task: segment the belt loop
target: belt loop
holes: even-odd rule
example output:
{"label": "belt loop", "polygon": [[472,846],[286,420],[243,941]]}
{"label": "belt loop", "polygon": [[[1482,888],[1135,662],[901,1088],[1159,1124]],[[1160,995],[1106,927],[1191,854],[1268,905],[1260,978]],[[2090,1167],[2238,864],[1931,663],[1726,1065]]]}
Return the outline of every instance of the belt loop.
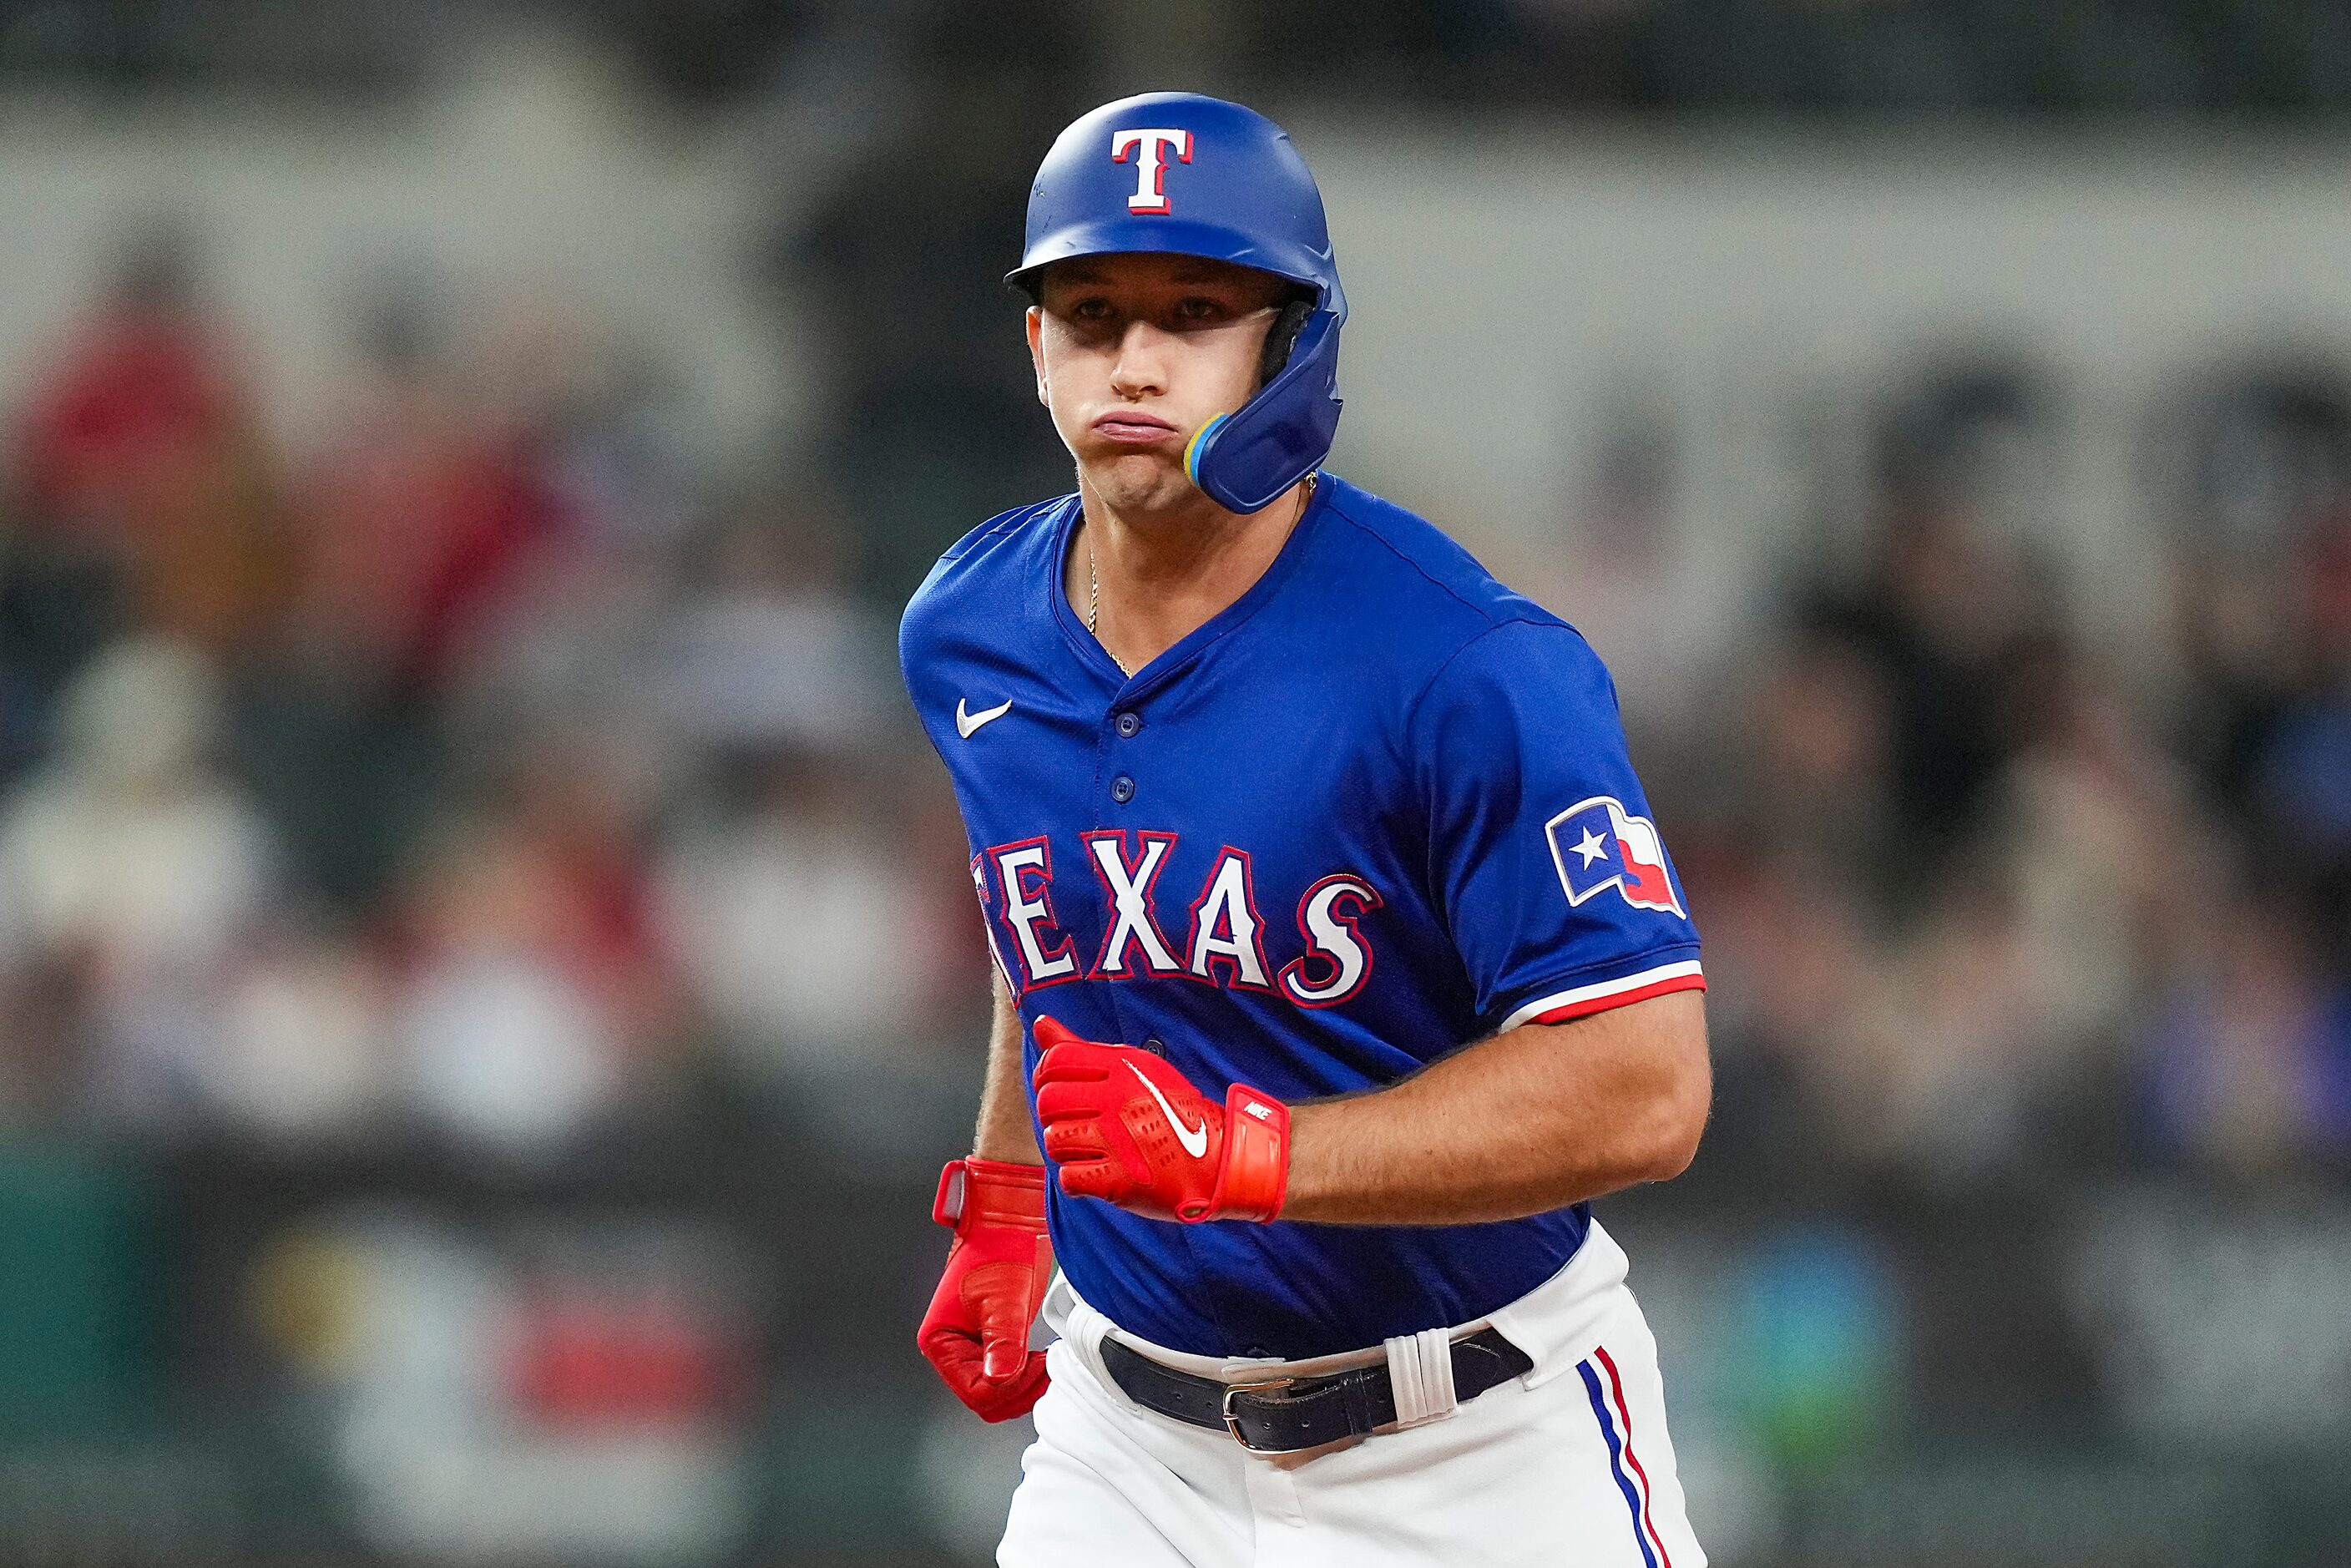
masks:
{"label": "belt loop", "polygon": [[1410,1427],[1448,1416],[1458,1408],[1449,1330],[1440,1327],[1407,1336],[1392,1337],[1384,1340],[1398,1427]]}

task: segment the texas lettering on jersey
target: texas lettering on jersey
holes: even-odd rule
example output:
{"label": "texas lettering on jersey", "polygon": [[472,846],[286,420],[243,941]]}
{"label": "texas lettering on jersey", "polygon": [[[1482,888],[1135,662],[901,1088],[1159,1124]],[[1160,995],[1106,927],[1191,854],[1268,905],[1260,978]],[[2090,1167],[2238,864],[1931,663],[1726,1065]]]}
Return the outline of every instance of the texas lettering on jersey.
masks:
{"label": "texas lettering on jersey", "polygon": [[[976,891],[991,917],[988,934],[999,969],[1015,996],[1072,980],[1186,979],[1280,995],[1304,1008],[1332,1007],[1356,994],[1371,974],[1374,955],[1359,922],[1384,902],[1364,877],[1342,873],[1323,877],[1303,891],[1296,903],[1297,948],[1277,969],[1270,956],[1249,853],[1229,845],[1220,846],[1196,896],[1178,914],[1159,904],[1159,881],[1181,840],[1174,831],[1093,831],[1078,835],[1102,899],[1105,935],[1091,959],[1081,963],[1076,938],[1056,917],[1052,847],[1045,836],[988,847],[970,862]],[[1277,956],[1292,950],[1278,934]]]}

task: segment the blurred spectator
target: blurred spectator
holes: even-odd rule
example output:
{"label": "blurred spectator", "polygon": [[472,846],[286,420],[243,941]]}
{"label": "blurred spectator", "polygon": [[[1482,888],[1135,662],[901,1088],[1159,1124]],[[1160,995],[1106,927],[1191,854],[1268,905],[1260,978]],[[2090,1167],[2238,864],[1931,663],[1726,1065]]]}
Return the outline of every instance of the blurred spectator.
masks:
{"label": "blurred spectator", "polygon": [[15,437],[20,534],[2,610],[10,663],[47,688],[61,679],[102,640],[134,621],[220,654],[243,650],[282,607],[291,577],[286,532],[253,407],[227,345],[229,335],[203,298],[193,236],[164,224],[141,232],[121,249],[97,304],[51,361],[35,371]]}
{"label": "blurred spectator", "polygon": [[[461,396],[453,384],[457,367],[442,358],[444,324],[419,300],[396,297],[380,302],[365,333],[367,372],[343,423],[313,466],[303,491],[307,561],[299,622],[303,652],[362,687],[433,688],[484,638],[549,548],[567,533],[569,520],[542,464],[537,402],[528,394]],[[514,366],[475,366],[476,383],[494,367],[527,389],[531,385]]]}
{"label": "blurred spectator", "polygon": [[1890,740],[1894,719],[1886,674],[1856,647],[1837,638],[1811,636],[1766,664],[1740,693],[1746,727],[1743,773],[1735,779],[1744,836],[1771,860],[1808,865],[1838,899],[1864,899],[1865,907],[1882,914],[1910,888],[1904,840],[1892,793]]}
{"label": "blurred spectator", "polygon": [[[264,912],[275,875],[272,834],[240,790],[212,769],[210,753],[219,721],[219,695],[210,673],[187,649],[154,639],[118,644],[77,678],[62,703],[56,755],[0,807],[0,971],[33,1005],[6,1009],[14,1057],[31,1045],[61,1000],[78,1019],[79,1044],[89,1054],[78,1092],[103,1118],[145,1120],[184,1113],[206,1060],[219,1046],[225,979]],[[29,1076],[21,1061],[5,1071],[20,1085]]]}
{"label": "blurred spectator", "polygon": [[635,803],[595,752],[560,737],[534,737],[519,745],[507,772],[471,815],[449,825],[405,900],[408,954],[397,1025],[405,1087],[427,1120],[463,1144],[515,1158],[554,1155],[618,1107],[624,1091],[643,1082],[652,1057],[674,1040],[678,1020],[666,962],[650,917],[646,865]]}
{"label": "blurred spectator", "polygon": [[1855,1074],[1838,1084],[1840,1108],[1859,1151],[1948,1177],[1981,1178],[2013,1165],[2028,1151],[2037,1129],[2034,1114],[2065,1062],[2054,1033],[2056,985],[2046,955],[2032,948],[2013,894],[1991,876],[1972,871],[1950,880],[1872,989]]}
{"label": "blurred spectator", "polygon": [[686,743],[720,749],[840,748],[858,745],[896,710],[887,633],[876,616],[849,596],[841,537],[810,511],[773,513],[755,508],[735,518],[709,542],[691,597],[672,617],[649,674],[664,725]]}
{"label": "blurred spectator", "polygon": [[926,958],[935,943],[910,872],[895,853],[869,778],[846,756],[799,751],[760,765],[745,807],[685,831],[667,856],[662,877],[671,946],[684,956],[697,990],[756,1077],[822,1072],[829,1062],[897,1051],[920,1030],[936,968]]}
{"label": "blurred spectator", "polygon": [[[612,345],[593,342],[574,346],[569,377],[543,393],[551,482],[586,543],[606,554],[641,565],[649,554],[676,546],[695,520],[696,467],[686,451],[660,363]],[[527,353],[528,344],[516,344],[508,352]]]}
{"label": "blurred spectator", "polygon": [[[1871,1140],[1848,1124],[1869,1118],[1873,1103],[1854,1091],[1854,1064],[1869,988],[1883,961],[1883,944],[1869,910],[1834,861],[1724,857],[1698,882],[1709,983],[1708,1013],[1717,1066],[1717,1110],[1708,1138],[1708,1162],[1785,1178],[1796,1173],[1823,1175],[1824,1149],[1842,1152]],[[1685,882],[1692,880],[1693,862],[1683,859]]]}
{"label": "blurred spectator", "polygon": [[668,614],[678,559],[699,517],[698,490],[684,468],[682,444],[666,424],[653,367],[625,362],[595,325],[559,300],[515,299],[499,305],[449,373],[468,391],[464,407],[475,432],[502,445],[528,479],[549,524],[535,537],[512,540],[505,561],[489,566],[469,624],[452,637],[441,690],[475,718],[496,709],[564,722],[608,722],[619,704],[641,707],[643,643]]}
{"label": "blurred spectator", "polygon": [[379,1126],[389,1110],[392,991],[381,956],[311,909],[297,919],[281,915],[263,931],[228,982],[221,1043],[202,1071],[209,1099],[225,1125],[258,1139],[311,1145]]}
{"label": "blurred spectator", "polygon": [[2351,1153],[2351,988],[2326,983],[2314,967],[2308,934],[2256,890],[2210,901],[2199,955],[2158,991],[2137,1036],[2148,1142],[2159,1153],[2234,1173],[2275,1174],[2324,1149]]}
{"label": "blurred spectator", "polygon": [[23,415],[18,468],[25,512],[37,525],[99,539],[131,539],[144,531],[158,493],[181,480],[188,463],[242,421],[237,401],[214,329],[203,319],[192,236],[176,229],[154,228],[134,238],[115,258],[113,273],[91,318],[80,326],[38,385],[37,395]]}
{"label": "blurred spectator", "polygon": [[2330,934],[2322,957],[2343,972],[2351,973],[2351,506],[2325,515],[2298,551],[2284,617],[2296,638],[2296,682],[2279,706],[2273,727],[2254,759],[2254,800],[2263,815],[2264,844],[2294,871],[2294,883],[2317,928]]}
{"label": "blurred spectator", "polygon": [[941,790],[890,785],[891,758],[802,750],[755,764],[747,800],[679,833],[662,868],[663,906],[671,946],[684,956],[699,998],[743,1080],[800,1102],[820,1133],[862,1152],[919,1158],[942,1130],[968,1119],[987,998],[979,915],[960,866],[965,841]]}
{"label": "blurred spectator", "polygon": [[[556,636],[565,597],[548,586],[580,536],[573,525],[577,487],[559,484],[547,452],[552,423],[580,350],[532,317],[497,326],[462,368],[449,349],[445,303],[413,283],[384,285],[361,326],[363,368],[339,427],[315,462],[301,495],[304,555],[301,593],[276,664],[242,695],[239,739],[245,763],[287,833],[307,886],[330,902],[355,908],[380,893],[442,803],[447,742],[445,706],[454,688],[534,646],[579,651]],[[570,621],[606,626],[612,618],[582,612]],[[501,711],[489,730],[502,735],[514,716]]]}
{"label": "blurred spectator", "polygon": [[2169,921],[2168,908],[2225,875],[2226,843],[2213,824],[2194,819],[2177,769],[2119,695],[2063,641],[2041,637],[2021,646],[2005,677],[2010,759],[1996,783],[1985,833],[1998,877],[2015,900],[2024,944],[2047,975],[2051,1053],[2079,1053],[2111,1038],[2126,1019],[2147,977],[2149,935]]}
{"label": "blurred spectator", "polygon": [[2029,618],[2032,599],[2020,561],[1950,504],[1931,500],[1898,509],[1880,537],[1873,577],[1859,594],[1834,594],[1816,602],[1805,619],[1821,634],[1846,640],[1874,666],[1888,695],[1892,803],[1911,853],[1949,848],[1974,824],[2001,760],[1998,670]]}
{"label": "blurred spectator", "polygon": [[2171,702],[2172,744],[2193,768],[2209,801],[2222,810],[2241,810],[2251,796],[2261,753],[2278,721],[2293,683],[2293,627],[2280,616],[2283,570],[2278,561],[2260,556],[2190,549],[2180,551],[2173,563],[2172,594],[2179,677]]}

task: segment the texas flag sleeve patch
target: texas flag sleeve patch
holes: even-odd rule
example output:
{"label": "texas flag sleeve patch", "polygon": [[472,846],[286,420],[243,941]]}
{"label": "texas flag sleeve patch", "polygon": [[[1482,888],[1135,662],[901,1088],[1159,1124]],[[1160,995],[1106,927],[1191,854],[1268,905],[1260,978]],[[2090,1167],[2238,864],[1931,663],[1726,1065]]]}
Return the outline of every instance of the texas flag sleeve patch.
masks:
{"label": "texas flag sleeve patch", "polygon": [[1585,800],[1552,818],[1545,827],[1552,856],[1570,905],[1579,905],[1611,889],[1630,906],[1685,915],[1672,882],[1661,841],[1651,820],[1630,813],[1617,798],[1603,796]]}

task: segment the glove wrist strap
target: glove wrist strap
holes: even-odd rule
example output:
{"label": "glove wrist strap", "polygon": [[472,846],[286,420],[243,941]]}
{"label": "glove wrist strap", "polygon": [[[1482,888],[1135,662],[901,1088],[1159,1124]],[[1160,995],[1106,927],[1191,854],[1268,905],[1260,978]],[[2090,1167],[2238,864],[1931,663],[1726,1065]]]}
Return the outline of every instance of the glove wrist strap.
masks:
{"label": "glove wrist strap", "polygon": [[973,1156],[948,1162],[942,1171],[933,1209],[934,1221],[964,1234],[977,1225],[1004,1225],[1040,1233],[1045,1230],[1045,1166],[989,1160]]}
{"label": "glove wrist strap", "polygon": [[1270,1221],[1277,1217],[1285,1200],[1290,1151],[1290,1113],[1285,1104],[1242,1083],[1230,1088],[1225,1104],[1224,1149],[1217,1182],[1203,1218]]}

